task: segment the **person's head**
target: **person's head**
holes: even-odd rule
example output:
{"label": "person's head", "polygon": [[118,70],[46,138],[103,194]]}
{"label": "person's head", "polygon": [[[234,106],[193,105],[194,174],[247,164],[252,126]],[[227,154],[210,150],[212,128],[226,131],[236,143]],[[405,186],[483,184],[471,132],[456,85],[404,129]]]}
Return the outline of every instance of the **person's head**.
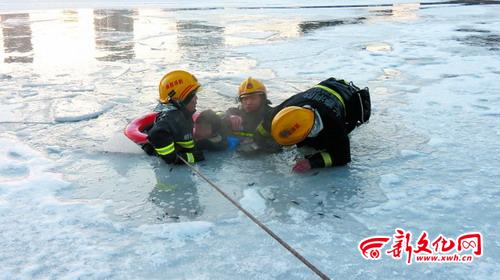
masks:
{"label": "person's head", "polygon": [[266,88],[263,83],[256,79],[249,77],[242,82],[239,87],[238,98],[241,104],[243,110],[248,113],[257,111],[259,108],[267,102],[267,98],[266,93],[267,93]]}
{"label": "person's head", "polygon": [[271,126],[271,135],[278,144],[286,146],[297,144],[305,139],[311,132],[315,123],[315,114],[312,109],[295,106],[282,108],[274,117]]}
{"label": "person's head", "polygon": [[222,127],[222,120],[214,111],[210,110],[205,110],[199,114],[194,117],[194,125],[193,136],[195,140],[199,140],[208,139],[213,137],[217,135],[221,131]]}
{"label": "person's head", "polygon": [[180,108],[185,108],[189,111],[194,112],[196,109],[197,98],[196,93],[200,86],[200,85],[195,76],[186,71],[180,70],[175,70],[164,75],[159,84],[159,100],[163,103],[171,103]]}

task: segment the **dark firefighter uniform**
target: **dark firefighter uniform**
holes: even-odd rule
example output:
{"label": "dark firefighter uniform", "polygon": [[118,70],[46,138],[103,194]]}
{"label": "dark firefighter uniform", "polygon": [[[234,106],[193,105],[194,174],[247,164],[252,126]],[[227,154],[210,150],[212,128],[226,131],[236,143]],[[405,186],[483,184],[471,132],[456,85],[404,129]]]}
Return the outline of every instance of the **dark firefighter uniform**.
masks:
{"label": "dark firefighter uniform", "polygon": [[157,117],[153,126],[148,133],[148,139],[155,151],[165,162],[169,163],[182,164],[182,161],[176,157],[183,157],[188,163],[193,163],[204,160],[202,152],[196,149],[192,134],[193,128],[192,113],[184,108],[178,108],[171,104],[167,104],[162,110]]}
{"label": "dark firefighter uniform", "polygon": [[370,98],[368,88],[360,89],[351,83],[333,78],[329,78],[310,89],[295,95],[289,98],[276,107],[268,114],[257,128],[256,141],[264,144],[269,142],[272,121],[275,115],[282,109],[290,106],[307,107],[315,110],[316,118],[318,114],[322,121],[323,129],[314,137],[308,137],[296,144],[298,147],[305,146],[316,148],[319,152],[306,156],[310,163],[311,168],[315,168],[344,165],[351,161],[350,148],[350,144],[348,134],[357,126],[367,121],[370,117]]}
{"label": "dark firefighter uniform", "polygon": [[251,112],[246,112],[242,109],[238,107],[230,108],[226,111],[226,116],[223,118],[227,118],[231,115],[235,115],[241,117],[242,121],[242,131],[235,131],[231,132],[236,136],[243,137],[253,137],[256,129],[259,124],[263,119],[266,114],[271,111],[272,107],[269,104],[271,103],[267,100],[263,100],[263,104],[257,111]]}

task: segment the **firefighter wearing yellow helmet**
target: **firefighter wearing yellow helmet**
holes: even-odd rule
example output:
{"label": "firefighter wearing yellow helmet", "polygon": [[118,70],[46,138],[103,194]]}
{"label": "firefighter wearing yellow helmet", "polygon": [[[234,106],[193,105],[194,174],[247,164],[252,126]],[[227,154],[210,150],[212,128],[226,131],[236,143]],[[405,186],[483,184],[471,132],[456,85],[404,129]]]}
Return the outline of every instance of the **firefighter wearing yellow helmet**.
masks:
{"label": "firefighter wearing yellow helmet", "polygon": [[308,155],[296,162],[292,170],[300,173],[315,168],[344,165],[351,161],[349,136],[347,135],[356,127],[369,120],[371,111],[370,97],[368,88],[360,89],[352,83],[348,83],[343,80],[338,80],[334,78],[329,78],[310,89],[292,96],[280,104],[264,117],[263,121],[258,125],[255,139],[258,144],[264,146],[271,138],[278,144],[285,146],[295,145],[299,146],[308,146],[316,149],[320,152]]}
{"label": "firefighter wearing yellow helmet", "polygon": [[238,89],[237,99],[240,103],[238,107],[229,108],[226,112],[224,119],[229,121],[231,124],[235,135],[243,137],[252,137],[257,126],[262,120],[266,113],[271,110],[270,106],[271,102],[267,99],[267,90],[264,84],[260,80],[250,77],[249,77],[242,81]]}
{"label": "firefighter wearing yellow helmet", "polygon": [[195,146],[192,133],[193,129],[193,124],[192,115],[196,110],[197,98],[196,94],[200,84],[194,75],[181,69],[167,73],[160,81],[159,86],[159,100],[160,102],[155,111],[159,112],[152,127],[148,132],[148,141],[153,147],[155,153],[168,163],[182,164],[181,157],[190,163],[198,162],[204,159],[202,152]]}

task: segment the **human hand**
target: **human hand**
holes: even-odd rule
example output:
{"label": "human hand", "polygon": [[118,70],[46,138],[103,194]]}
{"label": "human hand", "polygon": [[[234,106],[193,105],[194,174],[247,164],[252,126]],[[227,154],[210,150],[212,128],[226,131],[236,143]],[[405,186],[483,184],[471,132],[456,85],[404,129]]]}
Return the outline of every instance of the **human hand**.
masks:
{"label": "human hand", "polygon": [[312,168],[308,159],[301,159],[296,162],[292,169],[293,172],[298,173],[304,173],[310,170]]}
{"label": "human hand", "polygon": [[242,118],[240,116],[234,115],[230,115],[229,117],[229,121],[231,125],[232,130],[242,130]]}

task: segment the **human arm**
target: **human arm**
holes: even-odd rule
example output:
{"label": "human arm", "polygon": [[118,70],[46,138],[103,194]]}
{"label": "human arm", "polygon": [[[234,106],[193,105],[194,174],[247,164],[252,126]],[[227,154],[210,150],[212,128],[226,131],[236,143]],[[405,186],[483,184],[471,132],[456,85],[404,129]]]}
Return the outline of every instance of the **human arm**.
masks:
{"label": "human arm", "polygon": [[[314,147],[319,150],[319,152],[311,154],[305,156],[305,159],[299,160],[294,167],[293,170],[297,172],[304,172],[310,169],[344,165],[350,162],[350,143],[348,135],[346,131],[345,124],[340,120],[325,117],[323,120],[325,127],[316,137],[306,139],[301,145]],[[307,166],[303,161],[307,161]]]}
{"label": "human arm", "polygon": [[157,155],[161,157],[166,163],[171,164],[175,163],[177,158],[177,154],[175,148],[175,144],[172,136],[170,132],[166,129],[162,127],[154,126],[149,132],[148,139],[155,151]]}
{"label": "human arm", "polygon": [[231,128],[232,131],[237,131],[242,130],[242,123],[241,110],[238,108],[233,107],[226,110],[226,111],[222,117],[222,121],[227,124],[227,126]]}
{"label": "human arm", "polygon": [[149,135],[148,139],[154,148],[155,152],[168,164],[182,164],[182,161],[177,158],[181,157],[190,163],[192,163],[204,160],[203,153],[197,149],[196,150],[195,144],[192,138],[185,141],[174,141],[174,132],[176,131],[172,126],[167,123],[154,124],[156,125],[149,131]]}
{"label": "human arm", "polygon": [[193,163],[197,162],[202,161],[205,159],[203,154],[201,150],[197,147],[193,139],[189,139],[191,140],[183,141],[176,141],[175,144],[180,148],[176,148],[176,152],[177,156],[176,160],[173,162],[176,164],[183,164],[184,162],[177,158],[181,157],[189,163]]}

